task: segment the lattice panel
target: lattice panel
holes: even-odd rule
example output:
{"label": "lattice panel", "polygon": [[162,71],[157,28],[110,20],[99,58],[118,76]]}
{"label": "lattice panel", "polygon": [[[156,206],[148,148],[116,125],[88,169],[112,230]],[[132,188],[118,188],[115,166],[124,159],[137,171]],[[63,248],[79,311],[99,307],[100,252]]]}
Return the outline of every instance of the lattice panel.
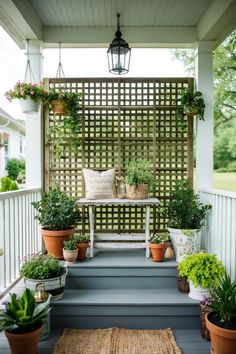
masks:
{"label": "lattice panel", "polygon": [[[45,188],[47,189],[55,183],[59,184],[67,193],[76,198],[84,197],[84,183],[82,177],[81,168],[86,167],[100,171],[115,167],[118,174],[124,175],[128,162],[134,158],[146,158],[153,162],[153,170],[156,182],[153,191],[154,195],[161,201],[161,208],[165,208],[169,202],[171,191],[178,179],[187,178],[192,182],[193,162],[192,144],[193,146],[192,122],[185,117],[185,123],[189,128],[184,130],[176,118],[176,112],[177,104],[182,88],[193,85],[193,80],[185,78],[127,79],[90,79],[65,79],[62,84],[69,90],[81,92],[83,96],[81,110],[83,117],[81,137],[81,145],[76,153],[70,152],[67,146],[67,140],[66,131],[63,147],[63,157],[59,160],[55,158],[53,143],[45,145]],[[104,232],[143,232],[145,215],[142,207],[103,207],[97,208],[96,219],[96,230]],[[151,231],[160,231],[165,230],[167,221],[157,210],[153,209],[151,215]],[[48,126],[54,125],[56,120],[63,122],[63,116],[53,116],[51,112],[45,112],[45,136]],[[88,231],[88,223],[87,210],[83,209],[83,224],[77,227]],[[44,81],[46,86],[59,86],[60,80],[49,79]]]}

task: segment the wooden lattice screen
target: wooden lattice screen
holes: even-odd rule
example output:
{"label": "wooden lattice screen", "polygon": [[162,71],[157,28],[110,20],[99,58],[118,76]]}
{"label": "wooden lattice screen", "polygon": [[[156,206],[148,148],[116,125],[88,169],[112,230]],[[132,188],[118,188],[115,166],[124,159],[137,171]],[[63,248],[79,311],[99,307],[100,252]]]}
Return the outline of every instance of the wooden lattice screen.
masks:
{"label": "wooden lattice screen", "polygon": [[[178,179],[187,178],[192,182],[193,178],[193,127],[192,120],[185,117],[188,128],[184,130],[178,122],[176,115],[176,103],[180,95],[182,88],[193,85],[193,79],[185,78],[111,78],[83,78],[79,79],[65,79],[62,83],[68,90],[82,92],[82,110],[83,118],[81,138],[81,145],[78,149],[77,154],[69,152],[65,143],[63,147],[63,155],[58,161],[54,154],[53,143],[47,144],[47,130],[49,125],[53,125],[55,120],[64,120],[61,116],[54,117],[52,112],[45,111],[45,187],[46,191],[55,183],[59,184],[64,191],[76,198],[84,197],[84,186],[81,169],[85,167],[100,171],[115,167],[118,174],[124,175],[126,166],[130,159],[137,158],[147,158],[153,162],[153,171],[156,177],[156,182],[154,194],[161,202],[161,207],[165,208],[169,200],[172,189]],[[96,229],[103,232],[124,232],[141,232],[144,228],[144,209],[136,207],[102,207],[97,209],[96,216]],[[164,216],[158,215],[158,211],[154,209],[151,215],[151,231],[162,231],[166,229],[166,221]],[[45,87],[58,86],[60,81],[53,79],[45,79]],[[83,221],[82,228],[85,232],[88,228],[87,211],[83,209]]]}

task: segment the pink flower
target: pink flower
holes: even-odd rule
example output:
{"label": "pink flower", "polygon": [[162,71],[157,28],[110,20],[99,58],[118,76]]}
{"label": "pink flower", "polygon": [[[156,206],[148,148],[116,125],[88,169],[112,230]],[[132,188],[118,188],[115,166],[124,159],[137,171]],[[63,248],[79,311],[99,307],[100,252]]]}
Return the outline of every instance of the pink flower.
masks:
{"label": "pink flower", "polygon": [[25,94],[25,90],[23,89],[21,89],[20,92],[21,95],[24,95]]}
{"label": "pink flower", "polygon": [[30,94],[33,95],[34,95],[35,92],[34,91],[30,91]]}

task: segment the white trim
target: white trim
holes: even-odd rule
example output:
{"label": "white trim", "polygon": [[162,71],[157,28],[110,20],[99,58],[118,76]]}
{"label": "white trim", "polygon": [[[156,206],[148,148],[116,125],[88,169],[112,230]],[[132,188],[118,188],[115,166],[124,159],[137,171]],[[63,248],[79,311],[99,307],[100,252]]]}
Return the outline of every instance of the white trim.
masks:
{"label": "white trim", "polygon": [[31,194],[33,192],[41,192],[41,189],[39,188],[33,188],[31,189],[25,189],[13,191],[5,192],[1,192],[0,195],[0,200],[2,200],[6,199],[23,195]]}
{"label": "white trim", "polygon": [[202,192],[210,194],[222,196],[232,198],[234,198],[235,200],[236,196],[236,192],[225,190],[209,188],[200,188],[199,187],[198,192]]}

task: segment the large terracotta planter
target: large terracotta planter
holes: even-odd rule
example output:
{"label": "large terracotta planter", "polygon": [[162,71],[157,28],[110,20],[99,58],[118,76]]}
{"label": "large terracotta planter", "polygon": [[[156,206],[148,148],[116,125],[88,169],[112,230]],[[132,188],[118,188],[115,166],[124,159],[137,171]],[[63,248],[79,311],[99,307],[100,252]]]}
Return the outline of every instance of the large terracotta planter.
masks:
{"label": "large terracotta planter", "polygon": [[158,262],[164,261],[165,257],[165,253],[167,246],[167,244],[166,243],[162,244],[158,244],[152,243],[149,242],[149,247],[151,251],[152,259],[153,261]]}
{"label": "large terracotta planter", "polygon": [[55,114],[64,115],[68,113],[68,109],[67,108],[63,102],[59,100],[54,100],[50,102],[52,109]]}
{"label": "large terracotta planter", "polygon": [[86,252],[89,245],[89,243],[77,243],[78,253],[77,260],[82,261],[84,261],[86,258]]}
{"label": "large terracotta planter", "polygon": [[126,188],[127,198],[130,199],[146,199],[148,196],[148,185],[146,184],[140,184],[136,186],[137,185],[128,185],[127,183]]}
{"label": "large terracotta planter", "polygon": [[63,249],[63,256],[66,262],[69,263],[75,263],[77,259],[78,255],[78,248],[75,250],[67,250]]}
{"label": "large terracotta planter", "polygon": [[20,100],[19,98],[19,102],[23,113],[28,114],[37,113],[39,110],[40,105],[40,101],[34,102],[31,98],[27,98],[25,99],[21,98]]}
{"label": "large terracotta planter", "polygon": [[186,256],[195,253],[197,253],[199,248],[199,236],[197,230],[183,230],[179,229],[169,228],[168,230],[170,234],[170,238],[174,249],[176,260],[178,263],[182,261]]}
{"label": "large terracotta planter", "polygon": [[210,333],[212,350],[212,353],[217,354],[234,354],[236,351],[236,330],[233,330],[225,329],[216,325],[211,322],[211,318],[214,314],[214,312],[206,314],[206,325]]}
{"label": "large terracotta planter", "polygon": [[57,258],[59,259],[63,259],[63,251],[62,251],[64,246],[63,242],[68,240],[70,236],[71,236],[75,233],[75,229],[71,228],[67,230],[55,231],[49,230],[42,228],[41,231],[42,236],[45,243],[45,246],[48,252],[48,253],[53,255]]}
{"label": "large terracotta planter", "polygon": [[42,323],[37,329],[32,332],[27,333],[23,334],[19,334],[11,333],[5,330],[5,334],[8,340],[11,351],[12,354],[36,354],[37,352],[37,347],[40,335],[42,328]]}

